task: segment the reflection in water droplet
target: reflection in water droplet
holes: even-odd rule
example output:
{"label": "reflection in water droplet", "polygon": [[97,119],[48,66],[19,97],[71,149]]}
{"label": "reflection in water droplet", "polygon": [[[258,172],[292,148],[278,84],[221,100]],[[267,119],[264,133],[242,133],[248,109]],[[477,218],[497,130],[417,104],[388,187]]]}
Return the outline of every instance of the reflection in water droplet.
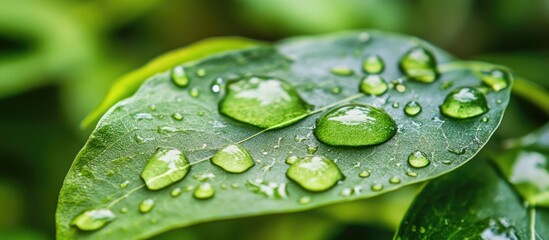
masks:
{"label": "reflection in water droplet", "polygon": [[243,148],[239,145],[233,145],[229,145],[224,147],[215,154],[211,159],[212,164],[217,166],[228,172],[233,173],[242,173],[246,171],[250,168],[255,164],[252,158],[248,152]]}
{"label": "reflection in water droplet", "polygon": [[430,83],[436,80],[439,74],[437,68],[437,63],[433,54],[429,51],[421,47],[415,47],[410,50],[401,58],[400,63],[400,68],[404,73],[407,77],[413,80],[424,83]]}
{"label": "reflection in water droplet", "polygon": [[305,103],[293,86],[279,79],[258,77],[250,77],[227,83],[227,92],[219,104],[219,109],[222,114],[236,120],[262,128],[277,127],[281,127],[289,125],[303,118],[310,110],[310,106]]}
{"label": "reflection in water droplet", "polygon": [[386,82],[381,76],[377,75],[370,75],[364,78],[363,78],[361,82],[359,87],[360,89],[363,93],[377,96],[381,95],[386,92],[388,88],[388,84]]}
{"label": "reflection in water droplet", "polygon": [[430,164],[430,160],[426,157],[425,153],[424,153],[420,151],[416,151],[412,153],[411,153],[408,158],[408,162],[410,165],[411,166],[415,168],[422,168],[427,166]]}
{"label": "reflection in water droplet", "polygon": [[332,74],[344,76],[349,76],[354,74],[354,71],[351,69],[347,67],[343,66],[336,66],[332,68],[330,70]]}
{"label": "reflection in water droplet", "polygon": [[406,114],[406,115],[411,116],[415,116],[421,112],[422,108],[420,104],[418,102],[414,101],[410,101],[405,105],[404,110]]}
{"label": "reflection in water droplet", "polygon": [[141,173],[141,176],[150,190],[158,190],[174,183],[175,182],[180,180],[185,177],[191,166],[184,153],[176,149],[164,148],[158,148],[152,157],[149,159],[147,164]]}
{"label": "reflection in water droplet", "polygon": [[147,200],[142,201],[139,206],[139,211],[142,213],[146,213],[150,212],[153,208],[155,204],[155,201],[152,199],[145,199]]}
{"label": "reflection in water droplet", "polygon": [[172,117],[174,120],[181,121],[183,118],[182,114],[178,113],[174,113],[173,115],[172,113]]}
{"label": "reflection in water droplet", "polygon": [[473,117],[481,115],[489,111],[487,104],[486,97],[480,92],[473,88],[463,87],[464,88],[459,88],[449,93],[440,107],[441,113],[448,117],[460,119],[464,119]]}
{"label": "reflection in water droplet", "polygon": [[172,82],[177,86],[180,87],[184,88],[188,86],[189,82],[190,82],[185,70],[182,66],[177,66],[172,69],[170,74]]}
{"label": "reflection in water droplet", "polygon": [[301,204],[306,204],[310,203],[312,199],[310,199],[312,198],[308,196],[304,196],[300,198],[299,197],[298,203]]}
{"label": "reflection in water droplet", "polygon": [[114,213],[109,209],[92,209],[94,210],[89,210],[82,213],[78,215],[71,221],[71,225],[75,226],[79,229],[85,231],[90,231],[97,230],[103,227],[107,224],[115,219]]}
{"label": "reflection in water droplet", "polygon": [[370,55],[364,58],[362,66],[364,71],[365,72],[369,74],[377,74],[381,73],[384,69],[384,63],[382,59],[377,55]]}
{"label": "reflection in water droplet", "polygon": [[215,194],[215,190],[211,184],[207,182],[200,184],[195,190],[193,194],[193,197],[197,199],[203,200],[204,199],[208,199],[212,198]]}
{"label": "reflection in water droplet", "polygon": [[382,188],[384,188],[382,184],[377,183],[375,184],[374,184],[371,186],[371,190],[376,191],[380,191],[384,189]]}
{"label": "reflection in water droplet", "polygon": [[495,91],[497,92],[501,90],[506,88],[509,84],[511,78],[510,73],[504,70],[500,69],[494,69],[490,71],[481,71],[481,78],[484,83],[489,86]]}
{"label": "reflection in water droplet", "polygon": [[371,175],[369,171],[365,170],[359,173],[359,177],[363,178],[367,178],[368,177]]}
{"label": "reflection in water droplet", "polygon": [[300,159],[289,167],[286,173],[287,177],[293,180],[306,190],[317,192],[325,191],[334,186],[338,181],[343,179],[343,176],[338,166],[332,160],[319,156],[308,156]]}
{"label": "reflection in water droplet", "polygon": [[177,188],[173,189],[170,193],[170,194],[172,197],[176,197],[180,195],[182,191],[180,188]]}
{"label": "reflection in water droplet", "polygon": [[387,141],[393,137],[396,133],[397,127],[393,119],[386,112],[368,105],[349,104],[333,109],[317,120],[314,134],[318,140],[326,144],[334,146],[365,146],[379,144]]}

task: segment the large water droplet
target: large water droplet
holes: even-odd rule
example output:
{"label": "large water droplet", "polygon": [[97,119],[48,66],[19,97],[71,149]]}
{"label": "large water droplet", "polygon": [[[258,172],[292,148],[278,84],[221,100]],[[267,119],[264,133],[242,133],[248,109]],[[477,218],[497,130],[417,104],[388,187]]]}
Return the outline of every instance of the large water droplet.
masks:
{"label": "large water droplet", "polygon": [[191,166],[184,153],[176,149],[164,148],[158,148],[154,154],[149,160],[147,164],[141,173],[141,176],[150,190],[158,190],[184,178]]}
{"label": "large water droplet", "polygon": [[155,201],[152,199],[146,199],[142,201],[139,206],[139,211],[142,213],[146,213],[151,211],[155,204]]}
{"label": "large water droplet", "polygon": [[207,182],[200,184],[195,190],[193,194],[193,197],[197,199],[207,199],[212,198],[215,194],[215,190],[211,184]]}
{"label": "large water droplet", "polygon": [[190,81],[188,76],[186,73],[185,69],[181,66],[176,66],[171,70],[171,74],[170,74],[172,82],[176,85],[176,86],[184,88],[187,87]]}
{"label": "large water droplet", "polygon": [[382,191],[384,187],[382,184],[376,183],[377,184],[373,184],[371,187],[371,190],[376,191]]}
{"label": "large water droplet", "polygon": [[481,78],[484,83],[489,86],[495,91],[497,92],[501,90],[506,88],[509,84],[511,76],[508,72],[501,69],[494,69],[490,71],[482,71],[481,74]]}
{"label": "large water droplet", "polygon": [[92,209],[94,210],[89,210],[82,213],[78,215],[71,221],[71,225],[75,226],[79,229],[85,231],[90,231],[97,230],[103,227],[107,224],[115,219],[114,213],[109,209]]}
{"label": "large water droplet", "polygon": [[415,101],[411,101],[407,103],[404,108],[405,114],[409,116],[415,116],[421,112],[422,108],[420,104],[417,102]]}
{"label": "large water droplet", "polygon": [[415,168],[422,168],[428,166],[430,163],[430,161],[424,153],[420,151],[416,151],[412,153],[411,153],[408,158],[408,162],[410,165],[411,166]]}
{"label": "large water droplet", "polygon": [[261,128],[278,127],[282,127],[293,123],[305,117],[309,111],[309,107],[299,95],[293,86],[279,79],[258,77],[250,77],[241,79],[227,84],[227,89],[226,94],[219,104],[219,109],[221,113],[236,120],[250,124]]}
{"label": "large water droplet", "polygon": [[489,110],[486,98],[484,94],[473,88],[467,87],[462,87],[464,88],[459,88],[449,93],[440,107],[441,113],[448,117],[460,119],[464,119],[473,117],[481,115],[485,113]]}
{"label": "large water droplet", "polygon": [[254,161],[250,155],[245,149],[238,145],[229,145],[224,147],[220,150],[211,158],[211,162],[215,165],[230,173],[241,173],[246,171],[254,165]]}
{"label": "large water droplet", "polygon": [[343,106],[333,109],[317,120],[316,127],[313,132],[318,140],[326,144],[334,146],[365,146],[379,144],[387,141],[393,137],[397,131],[397,126],[392,118],[388,114],[381,110],[368,105],[352,104],[348,104]]}
{"label": "large water droplet", "polygon": [[338,181],[343,179],[343,176],[338,166],[332,160],[319,156],[308,156],[303,158],[302,158],[288,168],[286,174],[288,177],[296,182],[305,189],[314,192],[318,192],[327,190],[336,184]]}
{"label": "large water droplet", "polygon": [[382,59],[377,55],[371,55],[364,58],[362,66],[364,71],[365,72],[369,74],[377,74],[381,73],[384,69],[384,63]]}
{"label": "large water droplet", "polygon": [[400,63],[400,67],[406,76],[411,79],[416,81],[426,83],[430,83],[436,80],[439,74],[437,68],[437,63],[433,54],[429,51],[421,47],[415,47],[410,50],[401,58]]}
{"label": "large water droplet", "polygon": [[388,88],[388,84],[386,82],[381,76],[377,75],[369,75],[362,80],[359,87],[362,92],[366,94],[376,95],[377,96],[381,95],[386,92]]}

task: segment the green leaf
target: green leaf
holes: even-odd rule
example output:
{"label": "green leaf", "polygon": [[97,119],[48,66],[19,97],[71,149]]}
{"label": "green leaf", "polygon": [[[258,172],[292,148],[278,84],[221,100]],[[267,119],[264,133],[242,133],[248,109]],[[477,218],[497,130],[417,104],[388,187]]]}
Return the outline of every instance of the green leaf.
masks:
{"label": "green leaf", "polygon": [[549,234],[549,210],[545,208],[539,208],[527,207],[508,183],[498,174],[496,169],[481,159],[477,159],[456,171],[430,182],[416,198],[402,222],[395,239],[487,239],[546,239]]}
{"label": "green leaf", "polygon": [[134,94],[141,84],[148,78],[160,72],[168,70],[174,66],[212,55],[221,53],[227,51],[251,48],[263,45],[261,42],[238,37],[222,37],[203,40],[186,47],[169,52],[153,60],[144,66],[125,75],[117,80],[98,107],[82,121],[81,126],[84,128],[88,127],[94,123],[116,103]]}
{"label": "green leaf", "polygon": [[[284,41],[273,47],[264,47],[212,56],[183,66],[191,82],[186,88],[177,87],[170,78],[170,72],[160,72],[145,82],[134,96],[117,104],[106,113],[71,167],[60,194],[57,215],[57,235],[59,239],[70,238],[96,239],[107,238],[145,238],[167,230],[202,222],[256,215],[299,211],[333,203],[371,197],[447,173],[468,161],[483,147],[499,124],[509,99],[509,87],[497,92],[489,90],[470,69],[443,70],[431,84],[406,79],[399,68],[399,61],[411,48],[422,47],[434,54],[439,69],[455,60],[450,55],[431,45],[413,38],[371,31],[367,32],[350,32],[325,36],[296,38]],[[332,108],[361,110],[360,114],[337,115],[342,123],[337,126],[341,135],[336,144],[347,144],[352,137],[369,137],[365,129],[345,129],[343,122],[358,121],[366,127],[376,127],[374,122],[367,122],[371,110],[363,105],[371,105],[390,116],[398,128],[394,135],[376,135],[376,145],[361,147],[335,147],[317,141],[314,134],[315,121]],[[157,191],[148,190],[140,175],[148,161],[159,147],[181,150],[191,163],[189,173],[180,181]],[[457,120],[441,114],[439,108],[449,93],[464,86],[476,87],[485,92],[489,111],[480,116]],[[225,105],[242,97],[253,98],[285,107],[296,103],[289,114],[282,112],[278,123],[255,121],[273,114],[248,115],[246,105],[240,111],[229,111],[220,115],[218,105],[225,95]],[[239,174],[226,172],[208,161],[219,150],[231,144],[239,145],[249,153],[256,164]],[[385,69],[380,75],[388,86],[387,91],[379,96],[361,94],[358,87],[366,74],[362,72],[362,59],[369,54],[377,54],[384,61]],[[72,219],[83,212],[95,209],[111,209],[117,218],[95,232],[84,232],[70,225]],[[286,175],[286,160],[301,171],[313,175],[317,172],[329,173],[332,178],[320,187],[292,173],[292,181]],[[412,99],[421,105],[421,112],[408,116],[403,108]],[[406,65],[417,66],[415,77],[425,73],[433,75],[431,70],[421,71],[421,67],[430,65],[411,61]],[[138,209],[143,201],[155,203],[151,210],[142,214]],[[342,76],[332,73],[332,67],[348,68]],[[420,163],[414,168],[407,163],[411,154]],[[260,102],[250,102],[249,108],[262,107]],[[356,108],[339,108],[349,102]],[[211,197],[205,200],[197,200],[192,196]],[[267,129],[255,127],[244,122],[252,122]],[[320,192],[306,191],[300,184]],[[391,121],[385,121],[387,129],[392,129]],[[424,53],[419,62],[431,56]],[[214,195],[200,193],[210,192],[214,188]],[[303,101],[310,107],[302,108]],[[323,164],[331,160],[336,164]],[[174,171],[184,168],[174,167]]]}

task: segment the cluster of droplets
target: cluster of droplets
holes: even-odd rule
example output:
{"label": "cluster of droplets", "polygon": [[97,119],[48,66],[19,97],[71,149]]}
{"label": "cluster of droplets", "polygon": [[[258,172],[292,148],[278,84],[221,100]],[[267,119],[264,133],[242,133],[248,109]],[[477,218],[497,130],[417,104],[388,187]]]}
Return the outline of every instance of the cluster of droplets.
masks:
{"label": "cluster of droplets", "polygon": [[[227,82],[222,78],[216,78],[210,85],[211,92],[223,94],[219,107],[219,113],[233,120],[267,130],[279,128],[292,124],[308,116],[312,110],[311,106],[304,101],[296,89],[286,81],[273,77],[247,76]],[[317,140],[330,146],[353,147],[362,147],[382,144],[393,138],[399,129],[393,118],[384,111],[374,106],[361,104],[346,104],[329,110],[317,120],[313,133]],[[286,159],[288,166],[285,176],[309,192],[323,192],[332,188],[345,178],[337,164],[326,156],[315,155],[318,145],[308,145],[309,156],[291,156]],[[149,190],[163,189],[183,179],[191,169],[191,165],[184,152],[174,148],[157,148],[154,154],[150,157],[140,175]],[[489,110],[486,98],[483,92],[474,87],[460,87],[449,92],[440,107],[440,112],[447,117],[457,119],[466,119],[482,115]],[[429,50],[421,47],[414,47],[403,55],[398,64],[407,79],[426,84],[434,82],[440,75],[435,57]],[[378,54],[364,56],[361,67],[364,74],[358,86],[358,91],[371,96],[381,96],[392,88],[401,93],[405,92],[406,88],[401,79],[388,83],[381,75],[385,69],[385,62]],[[241,174],[254,167],[255,162],[251,155],[240,144],[230,144],[217,151],[210,159],[210,163],[230,174]],[[98,230],[115,219],[115,214],[109,208],[99,208],[86,211],[78,215],[70,223],[84,231]],[[287,184],[270,182],[260,179],[249,181],[245,184],[251,191],[275,199],[284,199],[288,197]],[[508,87],[510,75],[505,70],[495,69],[480,73],[482,82],[490,87],[496,92]],[[193,192],[193,198],[200,200],[211,199],[215,194],[215,188],[209,181],[209,177],[199,178],[201,182],[197,187],[189,186],[185,190]],[[169,74],[174,85],[180,88],[187,88],[192,84],[188,71],[184,66],[175,66]],[[425,153],[418,150],[409,154],[407,161],[410,169],[420,169],[429,166],[431,162]],[[414,117],[422,112],[422,107],[416,99],[405,103],[403,110],[407,116]],[[334,75],[349,76],[356,74],[354,70],[345,66],[336,66],[330,70]],[[151,212],[155,205],[155,199],[149,198],[139,203],[138,210],[143,213]],[[344,188],[340,195],[346,196],[361,193],[362,187]],[[188,95],[196,99],[201,95],[198,87],[189,87]],[[372,183],[369,188],[375,192],[384,190],[384,183]],[[152,114],[140,113],[133,116],[137,120],[153,119]],[[303,196],[298,199],[299,204],[309,204],[313,199],[309,196]],[[357,176],[364,179],[371,177],[371,170],[362,170]],[[400,184],[402,180],[397,176],[392,176],[387,183],[393,185]],[[182,194],[182,189],[177,187],[171,190],[170,195],[175,198]],[[184,115],[176,112],[170,116],[174,121],[183,121]],[[201,79],[206,76],[206,70],[200,68],[194,74]],[[441,84],[442,91],[452,87],[453,82],[445,82]],[[405,173],[410,177],[417,177],[418,173],[409,169]],[[136,135],[136,142],[147,142],[146,138]],[[126,188],[131,182],[125,181],[120,184],[120,188]],[[336,94],[341,92],[341,87],[331,90]],[[128,209],[124,207],[119,211],[124,214]],[[394,102],[392,107],[399,108],[398,102]],[[302,142],[301,138],[296,137],[296,142]],[[233,184],[232,188],[237,188],[238,184]],[[483,118],[483,122],[488,122],[487,118]]]}

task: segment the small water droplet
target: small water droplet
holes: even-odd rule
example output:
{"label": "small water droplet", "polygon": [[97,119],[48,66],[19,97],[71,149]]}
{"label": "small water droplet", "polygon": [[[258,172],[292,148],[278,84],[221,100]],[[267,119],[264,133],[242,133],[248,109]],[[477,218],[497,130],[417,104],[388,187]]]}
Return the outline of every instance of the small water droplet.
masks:
{"label": "small water droplet", "polygon": [[501,99],[497,99],[496,102],[497,104],[501,104],[502,102],[502,100]]}
{"label": "small water droplet", "polygon": [[375,191],[379,191],[383,190],[384,186],[382,184],[376,183],[377,184],[373,184],[371,187],[371,190]]}
{"label": "small water droplet", "polygon": [[293,180],[306,190],[317,192],[325,191],[334,186],[336,183],[344,178],[338,166],[332,160],[319,156],[308,156],[300,159],[289,167],[286,173],[287,177]]}
{"label": "small water droplet", "polygon": [[281,127],[289,125],[302,119],[310,111],[310,107],[299,95],[293,86],[279,79],[258,77],[249,77],[227,83],[227,92],[219,104],[219,109],[222,114],[236,120],[262,128],[277,127]]}
{"label": "small water droplet", "polygon": [[150,212],[153,208],[155,204],[155,201],[152,199],[146,199],[142,201],[139,206],[139,211],[142,213],[146,213]]}
{"label": "small water droplet", "polygon": [[463,87],[464,88],[459,88],[453,91],[448,94],[440,108],[441,113],[448,117],[459,119],[465,119],[470,118],[481,115],[489,111],[487,104],[486,97],[480,92],[473,88]]}
{"label": "small water droplet", "polygon": [[384,69],[384,63],[380,56],[376,55],[370,55],[366,57],[365,57],[363,61],[362,68],[363,66],[363,71],[369,74],[377,74],[381,73]]}
{"label": "small water droplet", "polygon": [[146,137],[144,137],[138,134],[135,134],[134,137],[134,139],[137,143],[142,144],[149,141],[154,140],[154,138]]}
{"label": "small water droplet", "polygon": [[184,178],[189,170],[191,166],[184,153],[176,149],[164,148],[158,148],[152,157],[149,159],[147,164],[141,173],[141,176],[150,190],[158,190]]}
{"label": "small water droplet", "polygon": [[124,189],[125,188],[129,185],[130,182],[127,180],[125,181],[120,184],[120,188]]}
{"label": "small water droplet", "polygon": [[386,92],[388,88],[388,84],[386,82],[381,76],[377,75],[370,75],[364,78],[363,78],[361,82],[359,87],[360,89],[363,93],[377,96],[381,95]]}
{"label": "small water droplet", "polygon": [[299,159],[297,156],[290,156],[286,158],[285,163],[291,165],[296,163]]}
{"label": "small water droplet", "polygon": [[437,67],[437,63],[433,54],[429,51],[421,47],[415,47],[410,50],[401,58],[400,63],[400,68],[404,73],[407,77],[413,80],[424,83],[429,83],[434,82],[437,78],[439,74]]}
{"label": "small water droplet", "polygon": [[342,87],[336,86],[332,88],[331,87],[331,91],[333,94],[337,94],[341,93],[342,89],[340,88]]}
{"label": "small water droplet", "polygon": [[481,79],[486,85],[490,86],[493,90],[497,92],[501,90],[506,88],[509,84],[511,78],[510,73],[504,70],[500,69],[494,69],[490,71],[481,71]]}
{"label": "small water droplet", "polygon": [[257,193],[261,194],[269,198],[278,199],[284,199],[288,197],[287,190],[286,191],[287,185],[288,184],[284,183],[267,182],[261,179],[257,179],[254,181],[248,181],[246,184],[251,191]]}
{"label": "small water droplet", "polygon": [[92,210],[88,210],[78,215],[71,221],[71,225],[75,226],[79,229],[85,231],[92,231],[97,230],[103,227],[107,224],[115,219],[114,213],[109,209],[94,209]]}
{"label": "small water droplet", "polygon": [[427,166],[430,164],[430,160],[426,157],[425,153],[424,153],[420,151],[415,151],[409,155],[408,160],[409,165],[415,168],[422,168]]}
{"label": "small water droplet", "polygon": [[215,154],[211,159],[212,164],[217,166],[228,172],[233,173],[242,173],[246,171],[250,168],[255,164],[252,158],[248,152],[243,148],[239,145],[232,144],[224,147]]}
{"label": "small water droplet", "polygon": [[340,193],[340,195],[344,196],[348,196],[352,195],[353,191],[353,189],[349,188],[344,188]]}
{"label": "small water droplet", "polygon": [[299,204],[306,204],[310,203],[312,199],[310,198],[312,197],[306,196],[302,196],[304,197],[300,197],[298,201]]}
{"label": "small water droplet", "polygon": [[368,177],[371,175],[369,171],[365,170],[359,173],[359,177],[363,178],[367,178]]}
{"label": "small water droplet", "polygon": [[180,188],[177,188],[173,189],[170,193],[170,194],[172,197],[176,197],[180,195],[182,191]]}
{"label": "small water droplet", "polygon": [[395,176],[393,178],[392,176],[389,180],[390,183],[393,184],[399,184],[401,182],[400,178],[399,178]]}
{"label": "small water droplet", "polygon": [[449,160],[445,160],[441,162],[444,163],[442,164],[449,165],[453,163]]}
{"label": "small water droplet", "polygon": [[412,177],[417,177],[418,175],[418,173],[412,171],[408,171],[407,170],[406,175]]}
{"label": "small water droplet", "polygon": [[187,75],[185,70],[184,67],[180,66],[177,66],[172,69],[170,74],[172,82],[177,86],[183,88],[187,87],[188,86],[190,81],[188,76]]}
{"label": "small water droplet", "polygon": [[345,76],[349,76],[354,74],[354,71],[351,69],[345,66],[334,66],[336,67],[332,67],[330,71],[331,71],[332,74],[337,75]]}
{"label": "small water droplet", "polygon": [[174,113],[173,115],[172,113],[172,117],[174,120],[181,121],[183,119],[183,115],[179,113]]}
{"label": "small water droplet", "polygon": [[480,120],[484,123],[487,123],[489,120],[489,118],[485,117],[484,117]]}
{"label": "small water droplet", "polygon": [[352,104],[348,104],[343,106],[333,109],[317,120],[314,134],[318,140],[326,144],[334,146],[365,146],[379,144],[390,140],[396,133],[397,127],[395,122],[388,114],[381,110],[368,105]]}
{"label": "small water droplet", "polygon": [[406,91],[406,86],[404,84],[400,84],[400,83],[396,85],[395,88],[398,92],[402,93]]}
{"label": "small water droplet", "polygon": [[185,187],[185,191],[188,192],[192,191],[194,188],[194,186],[193,185],[189,185]]}
{"label": "small water droplet", "polygon": [[201,68],[202,69],[198,69],[196,72],[196,74],[198,77],[202,77],[206,76],[207,73],[206,70]]}
{"label": "small water droplet", "polygon": [[318,146],[314,144],[308,144],[307,147],[307,152],[312,155],[313,154],[318,150]]}
{"label": "small water droplet", "polygon": [[157,108],[156,105],[152,104],[154,105],[150,105],[149,108],[151,111],[156,111]]}
{"label": "small water droplet", "polygon": [[400,106],[398,102],[394,102],[392,105],[393,108],[398,108]]}
{"label": "small water droplet", "polygon": [[120,213],[124,213],[123,214],[127,213],[128,209],[127,207],[123,207],[120,209]]}
{"label": "small water droplet", "polygon": [[217,78],[211,83],[210,88],[213,93],[219,93],[221,90],[224,83],[225,82],[223,78]]}
{"label": "small water droplet", "polygon": [[190,89],[189,94],[191,97],[196,98],[200,96],[200,93],[197,87],[194,87]]}
{"label": "small water droplet", "polygon": [[407,103],[404,108],[405,114],[409,116],[415,116],[419,114],[422,110],[422,108],[420,104],[418,102],[414,101],[411,101]]}
{"label": "small water droplet", "polygon": [[195,190],[193,194],[193,197],[197,199],[203,200],[204,199],[208,199],[212,198],[215,194],[215,190],[211,184],[207,182],[200,184]]}

